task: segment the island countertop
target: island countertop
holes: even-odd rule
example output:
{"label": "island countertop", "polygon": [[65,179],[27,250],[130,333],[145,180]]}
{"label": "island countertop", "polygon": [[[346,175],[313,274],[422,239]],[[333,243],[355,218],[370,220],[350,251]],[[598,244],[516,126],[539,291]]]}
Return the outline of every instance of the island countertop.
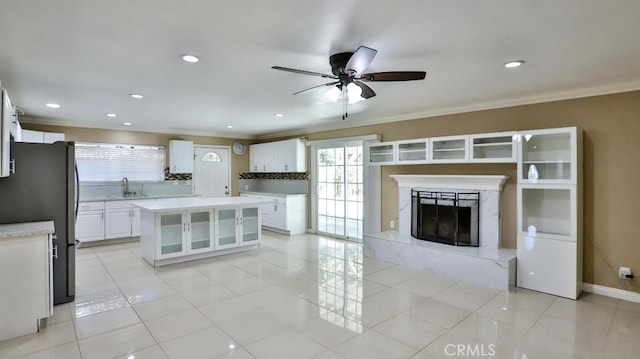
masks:
{"label": "island countertop", "polygon": [[265,203],[269,203],[272,201],[248,197],[223,197],[209,198],[197,197],[193,198],[167,199],[158,199],[154,201],[142,202],[131,202],[131,204],[145,210],[153,212],[167,212],[179,210],[185,210],[209,208],[230,207],[248,205],[258,205]]}

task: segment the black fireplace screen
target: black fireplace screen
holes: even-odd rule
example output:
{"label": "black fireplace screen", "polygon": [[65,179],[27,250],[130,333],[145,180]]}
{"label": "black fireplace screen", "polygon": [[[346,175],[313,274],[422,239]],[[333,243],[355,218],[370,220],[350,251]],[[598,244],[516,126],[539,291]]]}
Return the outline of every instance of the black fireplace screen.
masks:
{"label": "black fireplace screen", "polygon": [[479,246],[479,192],[464,193],[460,192],[445,192],[425,191],[412,189],[412,221],[411,228],[412,236],[418,239],[458,246]]}

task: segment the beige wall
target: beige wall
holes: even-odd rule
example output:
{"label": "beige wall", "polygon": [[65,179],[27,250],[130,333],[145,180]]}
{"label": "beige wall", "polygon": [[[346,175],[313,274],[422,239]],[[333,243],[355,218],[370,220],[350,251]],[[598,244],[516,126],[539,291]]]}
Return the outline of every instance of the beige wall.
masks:
{"label": "beige wall", "polygon": [[[640,273],[640,228],[636,223],[639,217],[636,207],[640,200],[640,165],[637,158],[640,154],[640,91],[626,93],[489,110],[323,132],[308,133],[309,140],[314,140],[379,133],[384,141],[426,137],[488,132],[576,126],[584,131],[584,278],[585,282],[629,290],[609,266],[615,268],[625,265]],[[514,164],[459,164],[455,165],[422,165],[386,166],[382,168],[382,229],[386,231],[389,221],[398,217],[396,183],[387,176],[393,174],[504,174],[511,177],[504,188],[503,215],[503,228],[504,242],[511,247],[516,247],[516,192],[515,179],[516,169]],[[231,145],[231,139],[72,128],[61,128],[25,124],[26,128],[65,132],[69,140],[84,141],[162,144],[167,145],[169,139],[186,139],[203,144]],[[238,193],[237,173],[248,170],[248,154],[241,156],[233,155],[232,171],[234,195]]]}
{"label": "beige wall", "polygon": [[[458,114],[308,134],[309,140],[313,140],[369,134],[381,134],[383,141],[462,134],[574,126],[584,131],[584,278],[585,282],[629,290],[610,267],[628,266],[640,273],[640,228],[636,222],[640,219],[637,207],[640,202],[640,163],[637,156],[640,156],[640,91],[626,93]],[[460,164],[456,165],[422,165],[382,166],[382,230],[388,229],[388,222],[398,216],[396,182],[387,176],[391,174],[504,174],[511,177],[504,188],[503,215],[503,228],[504,242],[514,249],[516,241],[516,164]]]}
{"label": "beige wall", "polygon": [[[24,129],[53,132],[64,132],[66,141],[87,142],[98,142],[111,143],[134,144],[163,145],[167,147],[167,164],[169,160],[169,155],[168,148],[170,140],[186,140],[193,141],[194,144],[231,146],[235,139],[197,136],[164,134],[159,133],[139,132],[95,129],[89,128],[64,127],[25,123],[21,124]],[[249,165],[249,153],[248,149],[243,155],[236,155],[231,149],[231,179],[232,195],[239,195],[239,184],[238,180],[240,172],[247,172]],[[243,140],[247,144],[252,142]]]}

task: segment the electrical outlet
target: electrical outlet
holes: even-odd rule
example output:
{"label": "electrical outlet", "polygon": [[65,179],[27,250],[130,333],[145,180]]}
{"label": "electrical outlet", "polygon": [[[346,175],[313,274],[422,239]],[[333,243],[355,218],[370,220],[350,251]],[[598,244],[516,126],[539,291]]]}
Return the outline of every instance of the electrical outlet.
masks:
{"label": "electrical outlet", "polygon": [[394,220],[390,220],[389,225],[390,228],[393,229],[395,228],[395,222]]}
{"label": "electrical outlet", "polygon": [[627,276],[632,274],[632,273],[629,267],[619,267],[618,274],[619,277],[624,279],[628,279]]}
{"label": "electrical outlet", "polygon": [[249,185],[245,185],[244,189],[246,190],[244,191],[248,191],[249,189]]}

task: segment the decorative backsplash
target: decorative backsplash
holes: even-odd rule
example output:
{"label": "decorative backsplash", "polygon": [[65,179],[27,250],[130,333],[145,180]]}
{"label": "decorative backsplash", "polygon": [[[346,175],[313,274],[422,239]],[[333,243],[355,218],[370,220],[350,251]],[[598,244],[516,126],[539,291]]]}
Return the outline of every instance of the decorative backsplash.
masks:
{"label": "decorative backsplash", "polygon": [[164,172],[165,179],[166,181],[171,180],[191,180],[192,178],[192,174],[188,173],[170,173],[169,171],[169,167],[165,167]]}
{"label": "decorative backsplash", "polygon": [[251,172],[247,173],[239,173],[239,179],[267,179],[290,180],[309,180],[309,173],[305,172],[270,172],[256,173]]}

